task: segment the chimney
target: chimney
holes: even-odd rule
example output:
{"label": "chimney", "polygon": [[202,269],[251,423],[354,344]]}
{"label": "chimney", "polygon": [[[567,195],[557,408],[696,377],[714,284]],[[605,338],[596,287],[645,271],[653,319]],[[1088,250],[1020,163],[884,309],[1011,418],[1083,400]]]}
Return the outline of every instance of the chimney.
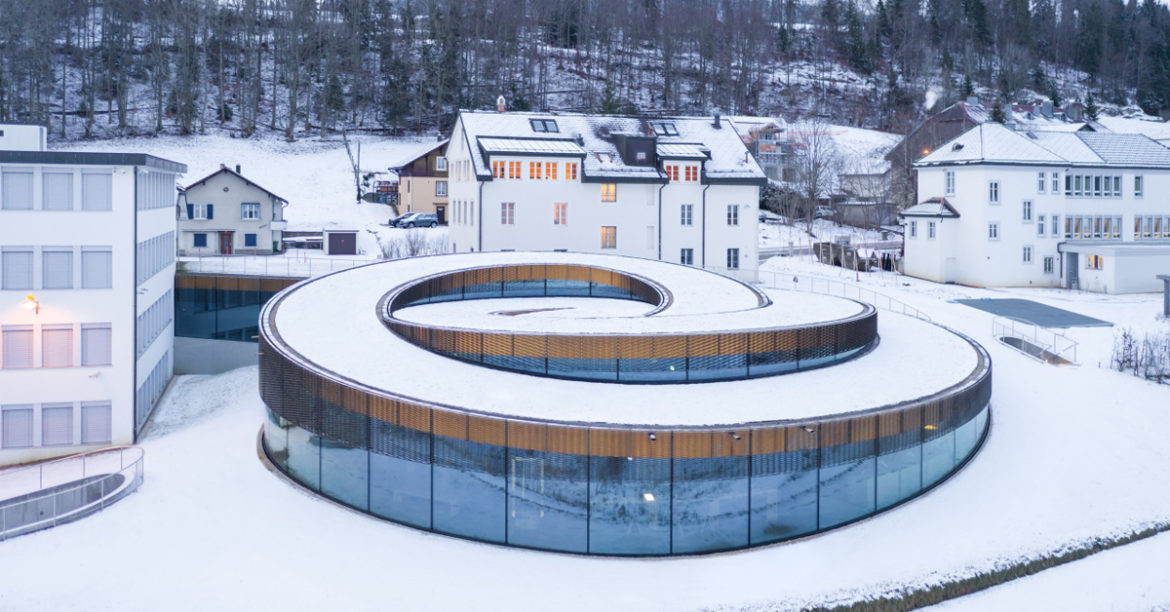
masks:
{"label": "chimney", "polygon": [[235,167],[235,171],[237,174],[241,174],[241,168],[240,164],[236,164]]}
{"label": "chimney", "polygon": [[497,99],[497,112],[506,112],[506,101],[503,95],[500,95]]}
{"label": "chimney", "polygon": [[979,105],[979,101],[977,97],[973,95],[971,95],[966,98],[966,104],[970,105],[975,106]]}
{"label": "chimney", "polygon": [[1045,117],[1050,119],[1053,118],[1054,104],[1050,101],[1046,101],[1041,104],[1041,114]]}
{"label": "chimney", "polygon": [[577,133],[574,137],[575,142],[579,146],[584,146],[584,140],[583,136],[579,133]]}
{"label": "chimney", "polygon": [[713,127],[717,129],[721,128],[721,120],[720,113],[716,112],[714,115],[713,124],[712,122]]}

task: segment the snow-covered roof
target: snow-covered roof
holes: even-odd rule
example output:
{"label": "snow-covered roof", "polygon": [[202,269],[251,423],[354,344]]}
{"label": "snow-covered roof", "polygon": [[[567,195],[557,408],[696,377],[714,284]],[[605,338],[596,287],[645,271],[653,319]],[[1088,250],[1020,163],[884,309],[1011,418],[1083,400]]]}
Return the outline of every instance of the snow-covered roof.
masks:
{"label": "snow-covered roof", "polygon": [[1153,117],[1143,115],[1136,117],[1107,117],[1103,116],[1098,119],[1098,123],[1112,132],[1131,134],[1142,134],[1156,141],[1165,141],[1170,140],[1170,123]]}
{"label": "snow-covered roof", "polygon": [[412,157],[403,160],[399,163],[393,166],[390,166],[390,170],[396,171],[412,164],[416,161],[427,156],[432,152],[436,150],[447,146],[449,139],[440,139],[431,146],[419,151]]}
{"label": "snow-covered roof", "polygon": [[659,143],[657,146],[657,153],[660,158],[676,159],[693,159],[702,160],[707,159],[708,151],[702,144],[696,143]]}
{"label": "snow-covered roof", "polygon": [[499,138],[481,137],[478,144],[485,153],[542,154],[557,154],[581,156],[585,154],[584,149],[571,139],[555,139],[517,138]]}
{"label": "snow-covered roof", "polygon": [[901,212],[899,216],[933,217],[956,218],[960,216],[957,210],[943,197],[935,197],[910,207]]}
{"label": "snow-covered roof", "polygon": [[266,189],[259,185],[223,164],[221,168],[215,171],[199,180],[193,182],[184,189],[189,190],[204,183],[208,180],[222,173],[227,173],[241,180],[246,184],[258,188],[277,200],[287,203],[289,201]]}
{"label": "snow-covered roof", "polygon": [[[489,146],[500,146],[502,141],[526,140],[529,147],[536,147],[531,141],[554,141],[574,144],[576,149],[565,144],[547,145],[557,151],[539,151],[544,155],[583,156],[582,180],[613,179],[628,181],[665,182],[667,177],[657,167],[625,164],[616,142],[618,135],[655,138],[657,146],[676,152],[685,151],[685,158],[698,159],[696,151],[703,149],[704,180],[710,182],[726,181],[763,183],[765,175],[747,149],[730,121],[721,118],[717,125],[713,117],[651,117],[565,113],[465,111],[461,111],[456,128],[465,132],[476,176],[483,180],[491,180]],[[676,133],[655,135],[654,124],[671,123]]]}
{"label": "snow-covered roof", "polygon": [[1044,165],[1082,165],[1145,168],[1170,168],[1170,149],[1144,135],[1086,131],[1066,132],[1013,130],[999,123],[989,122],[978,125],[938,148],[917,162],[915,166],[928,166],[981,163]]}

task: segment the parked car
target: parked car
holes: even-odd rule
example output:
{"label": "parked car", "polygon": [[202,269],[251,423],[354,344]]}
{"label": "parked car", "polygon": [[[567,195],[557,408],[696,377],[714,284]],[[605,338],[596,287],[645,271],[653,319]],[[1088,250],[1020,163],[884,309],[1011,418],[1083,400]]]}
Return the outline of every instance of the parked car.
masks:
{"label": "parked car", "polygon": [[389,218],[387,225],[391,227],[398,227],[399,222],[414,214],[415,213],[405,213]]}
{"label": "parked car", "polygon": [[770,211],[764,210],[759,210],[758,217],[759,222],[763,223],[782,224],[787,222],[785,217]]}
{"label": "parked car", "polygon": [[407,228],[424,227],[435,227],[439,224],[436,213],[424,213],[412,212],[390,220],[387,224],[393,227]]}
{"label": "parked car", "polygon": [[817,205],[814,210],[814,218],[833,218],[835,215],[835,211],[833,207],[828,205]]}

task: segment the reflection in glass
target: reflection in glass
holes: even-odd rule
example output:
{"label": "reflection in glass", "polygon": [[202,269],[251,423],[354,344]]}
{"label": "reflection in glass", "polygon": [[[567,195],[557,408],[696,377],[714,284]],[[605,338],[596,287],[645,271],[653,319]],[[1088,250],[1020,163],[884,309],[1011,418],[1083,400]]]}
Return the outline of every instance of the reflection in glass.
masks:
{"label": "reflection in glass", "polygon": [[299,427],[290,427],[288,431],[288,457],[287,468],[291,475],[314,490],[320,490],[320,456],[317,436]]}
{"label": "reflection in glass", "polygon": [[374,419],[371,430],[370,475],[370,512],[394,520],[425,528],[431,528],[431,435]]}
{"label": "reflection in glass", "polygon": [[873,513],[875,508],[875,461],[872,440],[829,447],[821,450],[822,463],[820,471],[820,529],[826,529]]}
{"label": "reflection in glass", "polygon": [[817,453],[815,449],[757,455],[752,457],[751,498],[751,544],[757,544],[776,541],[814,532],[817,528],[817,490],[818,486]]}
{"label": "reflection in glass", "polygon": [[673,553],[689,553],[742,547],[748,544],[748,457],[721,457],[717,458],[674,459],[673,506]]}
{"label": "reflection in glass", "polygon": [[518,449],[511,449],[509,455],[508,542],[516,545],[574,552],[587,552],[588,504],[587,457],[575,455]]}
{"label": "reflection in glass", "polygon": [[927,487],[944,477],[955,466],[954,455],[954,445],[955,441],[954,432],[952,431],[937,438],[923,442],[923,488]]}
{"label": "reflection in glass", "polygon": [[270,409],[266,409],[267,418],[264,424],[264,443],[270,460],[278,466],[287,469],[288,451],[288,433],[286,428],[290,426],[289,422],[285,420]]}
{"label": "reflection in glass", "polygon": [[669,554],[670,548],[670,459],[611,457],[592,457],[590,471],[590,552],[605,554]]}
{"label": "reflection in glass", "polygon": [[917,442],[919,435],[918,430],[897,435],[879,438],[878,443],[880,453],[877,459],[877,508],[882,509],[894,504],[918,492],[921,488],[921,447]]}
{"label": "reflection in glass", "polygon": [[505,538],[505,472],[503,447],[434,435],[433,493],[433,526],[438,531],[489,541],[503,542]]}

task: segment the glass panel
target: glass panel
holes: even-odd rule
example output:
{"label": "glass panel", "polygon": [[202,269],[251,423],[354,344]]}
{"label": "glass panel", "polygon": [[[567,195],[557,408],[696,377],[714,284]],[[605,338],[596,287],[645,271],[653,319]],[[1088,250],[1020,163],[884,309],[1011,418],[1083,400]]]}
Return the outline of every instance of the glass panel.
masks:
{"label": "glass panel", "polygon": [[758,544],[787,539],[817,531],[817,491],[818,485],[817,450],[811,449],[752,456],[751,501],[751,544]]}
{"label": "glass panel", "polygon": [[666,554],[670,552],[670,459],[612,457],[591,457],[590,462],[590,552],[608,554]]}
{"label": "glass panel", "polygon": [[296,479],[314,490],[320,490],[320,452],[317,436],[299,427],[288,428],[288,451],[287,470]]}
{"label": "glass panel", "polygon": [[617,376],[617,359],[555,358],[548,358],[548,375],[571,377],[581,379],[604,380],[615,380]]}
{"label": "glass panel", "polygon": [[933,440],[928,441],[923,444],[923,488],[927,487],[941,479],[944,475],[954,467],[954,431],[945,434]]}
{"label": "glass panel", "polygon": [[650,358],[622,359],[618,360],[619,374],[619,379],[625,381],[681,381],[686,380],[687,374],[686,365],[687,361],[685,357],[665,357],[663,358]]}
{"label": "glass panel", "polygon": [[367,417],[322,399],[321,408],[322,435],[319,441],[321,456],[321,487],[323,493],[339,501],[364,510],[368,510],[368,484]]}
{"label": "glass panel", "polygon": [[517,449],[510,449],[509,456],[508,542],[516,545],[575,552],[587,552],[588,540],[588,458],[583,456]]}
{"label": "glass panel", "polygon": [[496,446],[435,435],[434,440],[433,493],[433,508],[434,530],[489,541],[503,542],[505,538],[505,481],[504,448]]}
{"label": "glass panel", "polygon": [[405,523],[425,528],[431,528],[431,434],[376,420],[371,421],[370,486],[370,511],[374,514]]}
{"label": "glass panel", "polygon": [[874,448],[873,440],[833,446],[822,449],[822,463],[820,471],[820,529],[826,529],[872,513],[875,509],[876,460],[872,455]]}
{"label": "glass panel", "polygon": [[878,442],[880,454],[877,458],[877,509],[886,508],[915,494],[921,489],[921,461],[922,449],[918,441],[918,431],[880,438]]}
{"label": "glass panel", "polygon": [[674,459],[673,508],[673,553],[698,552],[742,547],[748,545],[748,457],[719,457],[721,458]]}
{"label": "glass panel", "polygon": [[706,380],[719,379],[742,378],[747,376],[747,354],[733,354],[729,355],[699,356],[689,358],[688,380]]}
{"label": "glass panel", "polygon": [[290,424],[270,409],[267,409],[267,418],[264,425],[264,442],[270,459],[281,468],[287,468],[288,452],[288,433],[286,428]]}

